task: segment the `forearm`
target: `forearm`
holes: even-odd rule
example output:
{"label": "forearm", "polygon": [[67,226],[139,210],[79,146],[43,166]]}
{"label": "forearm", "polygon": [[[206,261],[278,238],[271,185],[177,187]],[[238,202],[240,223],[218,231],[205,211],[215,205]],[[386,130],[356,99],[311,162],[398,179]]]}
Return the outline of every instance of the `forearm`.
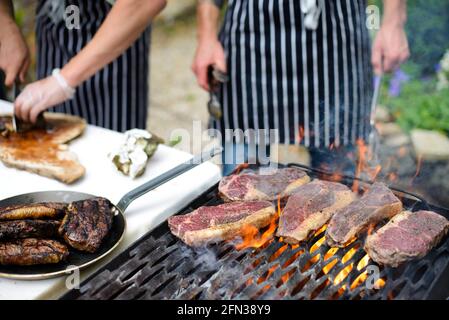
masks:
{"label": "forearm", "polygon": [[383,24],[393,25],[398,27],[402,27],[405,25],[407,18],[407,4],[406,0],[383,0],[384,5]]}
{"label": "forearm", "polygon": [[63,76],[72,87],[75,87],[93,75],[99,70],[118,57],[131,46],[150,23],[152,19],[165,7],[166,0],[154,0],[150,1],[146,0],[117,0],[107,17],[93,38],[60,72]]}
{"label": "forearm", "polygon": [[198,37],[198,39],[200,42],[204,40],[216,40],[218,36],[218,26],[220,11],[216,4],[214,0],[199,0],[198,4],[197,13]]}

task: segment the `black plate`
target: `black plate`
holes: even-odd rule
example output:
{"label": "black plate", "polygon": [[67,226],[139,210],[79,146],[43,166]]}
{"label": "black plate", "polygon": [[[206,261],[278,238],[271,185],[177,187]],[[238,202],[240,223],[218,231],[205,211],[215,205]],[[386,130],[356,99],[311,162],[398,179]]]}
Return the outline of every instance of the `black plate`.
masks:
{"label": "black plate", "polygon": [[[70,253],[66,261],[57,264],[53,264],[30,266],[4,266],[0,265],[0,277],[25,280],[35,280],[51,278],[67,274],[71,271],[86,267],[100,260],[114,250],[122,240],[126,226],[125,218],[121,212],[116,207],[116,215],[114,216],[111,230],[99,249],[96,253],[91,253],[81,252],[70,248]],[[94,197],[93,195],[83,193],[68,191],[48,191],[44,192],[37,192],[16,196],[0,201],[0,207],[15,205],[30,204],[40,202],[68,202],[84,200]]]}

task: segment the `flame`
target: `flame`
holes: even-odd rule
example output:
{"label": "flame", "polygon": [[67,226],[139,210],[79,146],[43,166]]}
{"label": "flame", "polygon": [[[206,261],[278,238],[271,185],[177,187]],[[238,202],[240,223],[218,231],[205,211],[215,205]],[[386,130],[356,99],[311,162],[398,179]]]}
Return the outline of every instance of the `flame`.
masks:
{"label": "flame", "polygon": [[417,165],[415,173],[410,182],[410,185],[413,185],[414,181],[418,176],[420,173],[421,172],[423,159],[422,155],[418,155],[417,160]]}
{"label": "flame", "polygon": [[303,139],[305,135],[304,133],[304,129],[301,125],[298,132],[298,141],[300,144]]}
{"label": "flame", "polygon": [[267,243],[272,240],[277,227],[277,221],[280,215],[281,209],[280,203],[281,199],[279,195],[277,206],[277,212],[271,220],[267,229],[261,234],[260,233],[258,228],[252,225],[243,226],[241,232],[240,231],[242,241],[234,246],[238,251],[248,248],[259,248]]}
{"label": "flame", "polygon": [[249,167],[249,164],[247,163],[243,163],[239,165],[238,165],[236,169],[234,170],[234,174],[240,174],[241,171]]}
{"label": "flame", "polygon": [[282,266],[283,270],[284,269],[290,265],[295,261],[296,261],[297,258],[304,253],[304,250],[300,250],[298,251],[289,258]]}
{"label": "flame", "polygon": [[278,269],[279,264],[276,264],[274,265],[268,269],[266,273],[257,280],[257,284],[259,284],[267,280],[272,274],[276,269],[277,267]]}
{"label": "flame", "polygon": [[[381,165],[377,165],[372,168],[368,163],[373,157],[372,151],[370,149],[365,143],[362,139],[358,139],[356,143],[358,152],[358,155],[355,176],[356,178],[360,178],[363,173],[367,175],[370,180],[375,181],[382,169]],[[354,192],[359,192],[359,181],[355,178],[352,188]]]}

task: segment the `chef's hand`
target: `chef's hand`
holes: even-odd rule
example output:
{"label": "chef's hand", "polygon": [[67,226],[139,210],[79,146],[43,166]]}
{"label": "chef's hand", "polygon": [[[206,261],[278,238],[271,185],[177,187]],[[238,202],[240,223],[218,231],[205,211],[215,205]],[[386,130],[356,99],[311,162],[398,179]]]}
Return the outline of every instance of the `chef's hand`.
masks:
{"label": "chef's hand", "polygon": [[219,70],[226,73],[226,60],[224,50],[221,44],[218,39],[214,38],[209,40],[201,40],[198,45],[192,66],[192,70],[196,76],[198,84],[205,90],[208,91],[210,90],[208,82],[208,67],[212,65]]}
{"label": "chef's hand", "polygon": [[37,81],[26,86],[17,98],[14,104],[15,110],[15,114],[24,121],[35,123],[39,114],[49,108],[72,98],[75,92],[73,88],[69,87],[61,75],[53,75],[44,79]]}
{"label": "chef's hand", "polygon": [[30,57],[28,48],[20,31],[16,24],[12,20],[8,22],[6,18],[1,24],[0,29],[0,69],[4,71],[5,75],[5,85],[8,87],[12,85],[17,78],[22,82],[25,82],[26,73],[30,64]]}
{"label": "chef's hand", "polygon": [[399,68],[399,66],[409,58],[410,52],[407,37],[403,26],[391,24],[384,24],[379,31],[373,43],[372,56],[372,63],[374,71],[378,75],[384,72],[392,72]]}

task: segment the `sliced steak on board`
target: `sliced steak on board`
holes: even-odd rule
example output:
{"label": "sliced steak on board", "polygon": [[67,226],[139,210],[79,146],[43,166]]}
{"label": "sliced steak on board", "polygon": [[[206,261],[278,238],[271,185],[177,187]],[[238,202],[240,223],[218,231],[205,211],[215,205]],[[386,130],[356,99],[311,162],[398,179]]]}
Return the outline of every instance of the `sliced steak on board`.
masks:
{"label": "sliced steak on board", "polygon": [[69,254],[67,247],[63,244],[54,240],[45,240],[30,238],[26,239],[14,240],[7,242],[0,242],[0,265],[19,265],[24,266],[44,264],[54,264],[66,259]]}
{"label": "sliced steak on board", "polygon": [[296,189],[295,193],[289,197],[288,201],[280,217],[277,236],[283,237],[285,242],[293,244],[297,243],[306,239],[310,233],[317,230],[327,223],[328,221],[336,211],[345,207],[355,200],[356,196],[349,188],[339,183],[316,180],[312,182],[304,185]]}
{"label": "sliced steak on board", "polygon": [[52,238],[58,235],[58,229],[61,223],[60,221],[56,220],[14,220],[10,221],[0,221],[0,240],[9,239],[37,238]]}
{"label": "sliced steak on board", "polygon": [[380,264],[396,267],[402,263],[417,258],[423,258],[432,248],[436,246],[447,233],[449,229],[449,221],[442,216],[430,211],[424,211],[412,212],[406,211],[397,215],[388,223],[373,234],[368,236],[365,245],[365,249],[370,257],[376,262]]}
{"label": "sliced steak on board", "polygon": [[276,200],[279,196],[284,197],[288,196],[298,187],[310,181],[309,176],[303,171],[297,168],[283,168],[274,170],[272,173],[262,174],[258,174],[254,172],[247,172],[239,174],[235,174],[225,177],[220,181],[219,188],[219,193],[224,200],[231,201],[269,200],[270,201]]}
{"label": "sliced steak on board", "polygon": [[107,199],[98,197],[86,200],[73,202],[69,205],[65,216],[59,229],[59,233],[70,246],[81,251],[96,252],[109,232],[112,225],[113,217],[112,205]]}
{"label": "sliced steak on board", "polygon": [[231,202],[216,206],[205,206],[185,215],[172,216],[168,220],[169,227],[172,233],[190,246],[196,246],[211,242],[217,242],[223,240],[231,239],[239,235],[245,227],[252,226],[259,228],[265,227],[275,218],[277,213],[272,203],[267,201],[249,201],[245,202]]}
{"label": "sliced steak on board", "polygon": [[402,203],[387,186],[381,183],[374,183],[371,187],[360,199],[353,202],[346,207],[337,211],[333,216],[330,221],[326,231],[326,240],[329,246],[336,247],[343,247],[354,237],[371,225],[376,224],[384,219],[393,217],[402,211]]}

